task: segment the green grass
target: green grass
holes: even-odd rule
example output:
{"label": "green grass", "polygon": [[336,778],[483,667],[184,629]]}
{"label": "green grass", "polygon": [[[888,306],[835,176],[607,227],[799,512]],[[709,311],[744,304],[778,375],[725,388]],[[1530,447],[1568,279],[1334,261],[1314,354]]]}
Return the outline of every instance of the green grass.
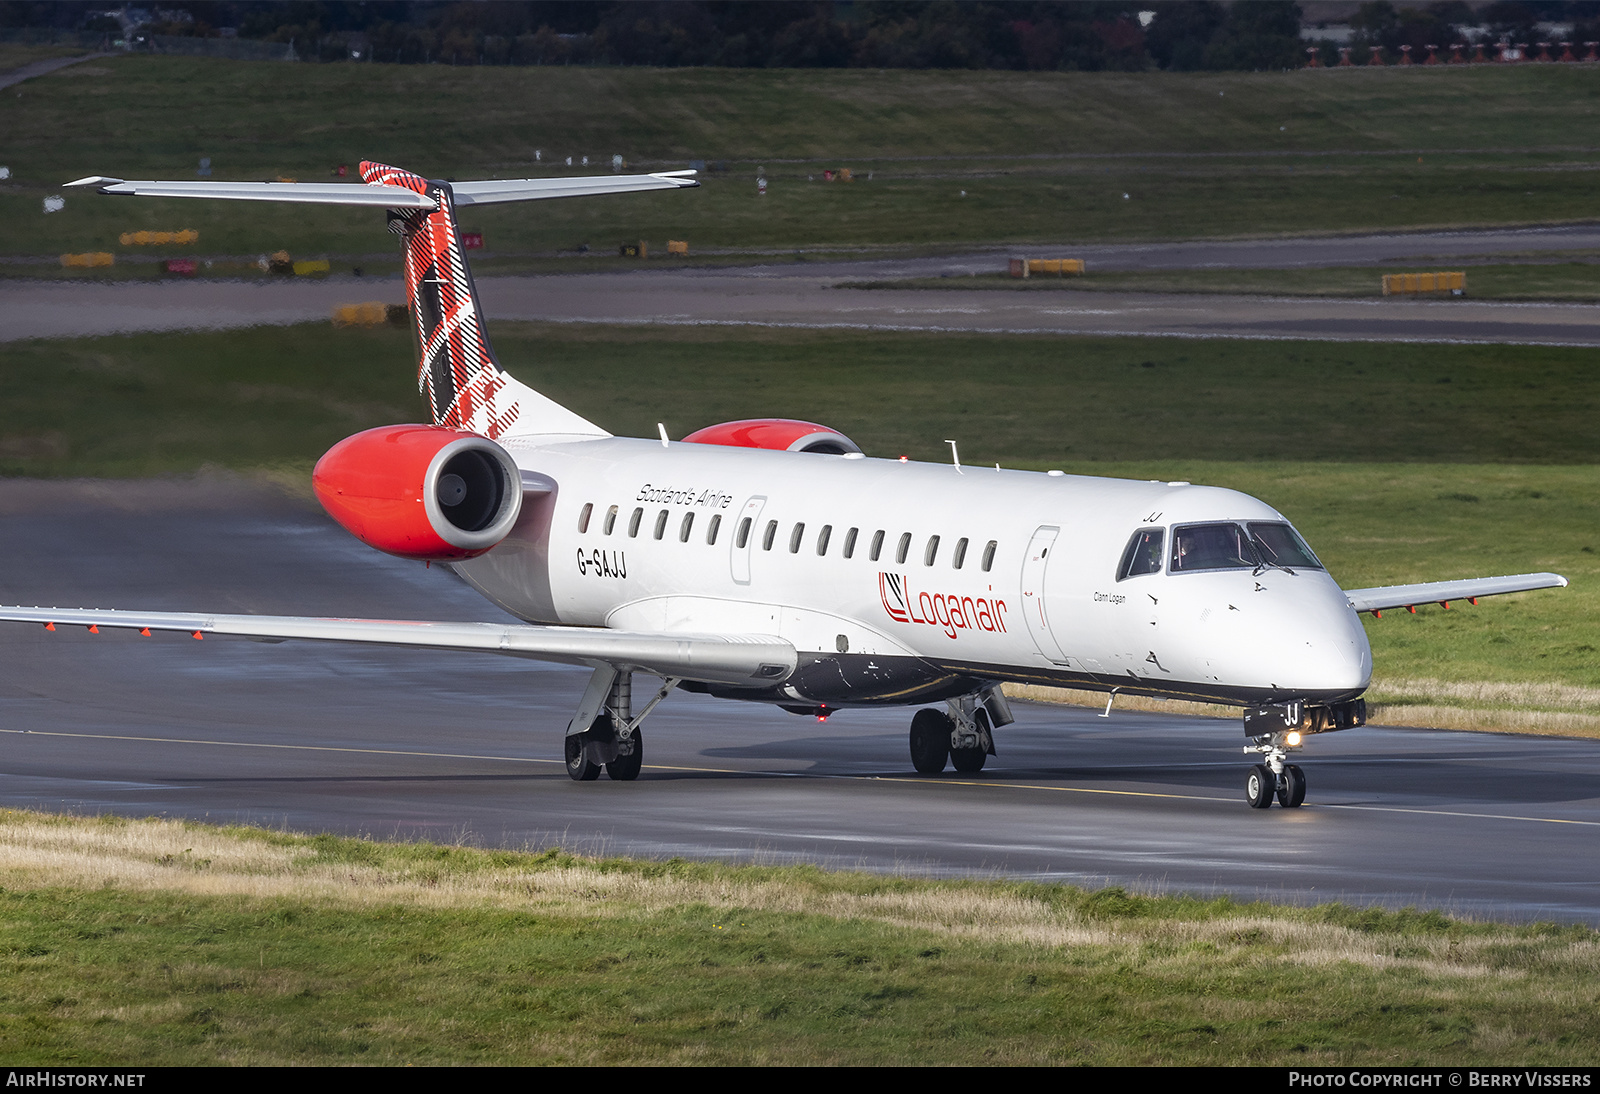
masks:
{"label": "green grass", "polygon": [[77,56],[91,51],[72,46],[60,45],[38,45],[18,43],[0,43],[0,74],[7,74],[34,62],[68,56]]}
{"label": "green grass", "polygon": [[[15,184],[0,190],[9,255],[113,249],[122,230],[198,228],[204,255],[244,255],[285,248],[296,254],[360,255],[389,249],[381,218],[345,210],[152,200],[131,203],[69,193],[67,209],[45,216],[39,201],[67,180],[99,172],[134,178],[191,178],[201,155],[211,157],[218,178],[325,180],[334,166],[372,158],[454,177],[513,176],[567,168],[534,166],[535,149],[552,159],[587,154],[597,166],[619,152],[640,167],[680,166],[698,157],[731,165],[696,192],[471,211],[466,227],[484,230],[492,253],[546,252],[585,243],[604,251],[622,240],[684,238],[698,248],[941,247],[1049,241],[1297,233],[1594,219],[1598,210],[1592,180],[1600,155],[1579,138],[1600,114],[1600,71],[1584,66],[1483,66],[1456,70],[1124,75],[970,72],[829,72],[271,64],[170,57],[119,57],[38,79],[0,95],[0,126],[7,133]],[[820,170],[847,164],[860,182],[824,184]],[[761,167],[773,181],[769,195],[758,198],[753,179]]]}
{"label": "green grass", "polygon": [[[719,420],[772,415],[805,417],[838,427],[874,454],[945,460],[944,437],[958,438],[965,462],[1142,478],[1183,479],[1237,488],[1264,499],[1292,518],[1346,587],[1547,570],[1572,577],[1573,588],[1368,621],[1380,678],[1600,685],[1600,555],[1600,379],[1587,350],[1555,347],[1335,344],[600,327],[501,323],[491,332],[511,372],[620,435],[651,436],[662,419],[676,437]],[[398,329],[358,330],[314,324],[223,333],[156,334],[10,344],[8,382],[0,405],[0,473],[15,475],[145,475],[188,471],[210,463],[245,469],[278,466],[302,481],[314,459],[344,435],[374,425],[423,419],[425,411],[413,394],[410,337]],[[1593,697],[1577,709],[1600,711]]]}
{"label": "green grass", "polygon": [[[1425,259],[1379,267],[1341,267],[1277,269],[1228,269],[1090,272],[1066,277],[1048,275],[1019,279],[1002,272],[984,276],[840,282],[840,289],[866,290],[889,289],[971,289],[1040,292],[1126,291],[1172,293],[1208,293],[1355,298],[1380,297],[1384,274],[1450,271],[1466,272],[1467,296],[1474,299],[1600,302],[1600,263],[1589,261],[1554,262],[1540,261],[1469,265],[1453,259]],[[1423,294],[1428,299],[1449,298],[1449,293]]]}
{"label": "green grass", "polygon": [[85,820],[9,812],[0,817],[1,1062],[9,1065],[638,1063],[923,1064],[1590,1064],[1600,1030],[1596,932],[1582,927],[1477,924],[1431,912],[1360,910],[1337,904],[1300,908],[998,881],[930,881],[791,868],[648,862],[363,841],[155,821]]}
{"label": "green grass", "polygon": [[[491,332],[502,360],[515,375],[619,434],[650,437],[663,419],[675,436],[719,420],[776,414],[827,421],[878,454],[944,459],[943,437],[956,437],[967,463],[1033,466],[1150,460],[1591,464],[1600,462],[1600,379],[1587,350],[1563,347],[1414,345],[762,330],[606,328],[583,325],[497,323]],[[349,330],[310,324],[220,333],[152,334],[8,344],[9,380],[0,398],[0,474],[148,474],[191,469],[206,461],[238,466],[314,457],[355,428],[417,417],[410,336],[401,329]]]}

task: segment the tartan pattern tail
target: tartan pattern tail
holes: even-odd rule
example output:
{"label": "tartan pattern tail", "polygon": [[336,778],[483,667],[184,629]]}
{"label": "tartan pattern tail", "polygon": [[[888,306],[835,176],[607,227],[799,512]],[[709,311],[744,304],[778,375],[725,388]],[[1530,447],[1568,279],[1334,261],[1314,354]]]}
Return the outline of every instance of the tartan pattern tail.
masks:
{"label": "tartan pattern tail", "polygon": [[407,292],[419,349],[418,389],[428,401],[435,424],[497,438],[510,431],[523,412],[521,394],[529,391],[502,371],[488,340],[476,291],[462,252],[450,185],[382,164],[362,162],[359,170],[364,183],[401,186],[436,199],[436,210],[389,210],[389,228],[404,239]]}

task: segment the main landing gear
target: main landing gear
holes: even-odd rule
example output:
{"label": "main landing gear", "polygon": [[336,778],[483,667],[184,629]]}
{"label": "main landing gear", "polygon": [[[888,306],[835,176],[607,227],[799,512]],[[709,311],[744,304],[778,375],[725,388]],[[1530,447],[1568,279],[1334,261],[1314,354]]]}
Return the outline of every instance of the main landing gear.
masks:
{"label": "main landing gear", "polygon": [[1307,781],[1304,771],[1297,765],[1285,763],[1288,753],[1302,748],[1306,736],[1364,725],[1366,714],[1364,699],[1329,706],[1309,707],[1299,701],[1246,710],[1243,717],[1245,734],[1250,740],[1243,751],[1262,755],[1264,762],[1252,766],[1246,778],[1246,798],[1252,808],[1265,809],[1270,807],[1275,797],[1284,808],[1298,808],[1306,799]]}
{"label": "main landing gear", "polygon": [[643,720],[679,684],[679,678],[664,678],[660,691],[636,717],[632,712],[631,673],[621,672],[610,666],[600,666],[595,670],[577,713],[569,724],[564,743],[564,752],[567,772],[574,781],[586,782],[596,780],[603,769],[611,780],[634,781],[642,769],[642,735],[639,728]]}
{"label": "main landing gear", "polygon": [[913,718],[910,729],[909,742],[913,767],[921,774],[936,774],[943,771],[948,761],[958,772],[971,774],[981,771],[988,756],[996,754],[991,729],[1014,722],[1008,704],[996,685],[977,693],[947,701],[948,712],[930,708],[918,711]]}

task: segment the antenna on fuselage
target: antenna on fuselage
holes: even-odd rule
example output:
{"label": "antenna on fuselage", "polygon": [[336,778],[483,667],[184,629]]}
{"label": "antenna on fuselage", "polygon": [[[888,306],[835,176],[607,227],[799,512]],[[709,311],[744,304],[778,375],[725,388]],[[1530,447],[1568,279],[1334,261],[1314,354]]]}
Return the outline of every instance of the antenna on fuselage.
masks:
{"label": "antenna on fuselage", "polygon": [[958,474],[964,474],[961,468],[957,448],[957,441],[946,438],[945,442],[951,446],[953,463]]}

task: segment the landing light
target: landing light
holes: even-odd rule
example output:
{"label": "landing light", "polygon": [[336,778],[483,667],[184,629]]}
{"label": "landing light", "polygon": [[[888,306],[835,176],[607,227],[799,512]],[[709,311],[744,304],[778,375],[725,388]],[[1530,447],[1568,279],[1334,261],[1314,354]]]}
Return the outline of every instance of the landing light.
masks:
{"label": "landing light", "polygon": [[1286,744],[1291,747],[1296,747],[1300,745],[1302,740],[1302,736],[1300,732],[1296,731],[1290,731],[1286,737]]}

